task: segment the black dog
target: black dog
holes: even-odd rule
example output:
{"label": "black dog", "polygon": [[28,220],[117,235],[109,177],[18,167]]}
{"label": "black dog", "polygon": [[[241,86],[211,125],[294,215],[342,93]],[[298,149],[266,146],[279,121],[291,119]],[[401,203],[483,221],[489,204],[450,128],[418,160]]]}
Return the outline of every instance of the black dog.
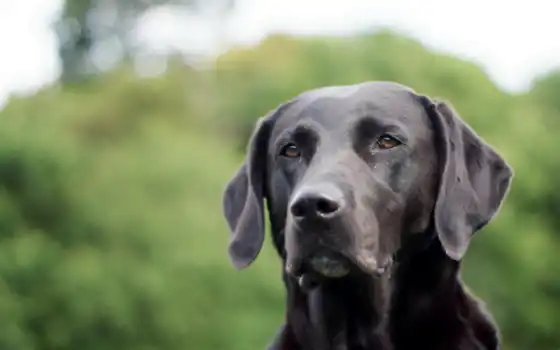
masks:
{"label": "black dog", "polygon": [[304,93],[282,105],[258,122],[249,145],[247,159],[229,183],[224,195],[224,212],[233,234],[229,250],[234,266],[245,268],[257,257],[264,240],[264,198],[267,202],[274,244],[284,264],[283,279],[288,292],[286,320],[270,349],[317,350],[371,350],[375,349],[446,350],[499,349],[499,333],[492,318],[466,290],[459,277],[460,262],[474,233],[486,225],[498,211],[509,189],[512,173],[510,166],[463,121],[448,104],[432,100],[396,83],[371,82],[358,85],[322,88]]}

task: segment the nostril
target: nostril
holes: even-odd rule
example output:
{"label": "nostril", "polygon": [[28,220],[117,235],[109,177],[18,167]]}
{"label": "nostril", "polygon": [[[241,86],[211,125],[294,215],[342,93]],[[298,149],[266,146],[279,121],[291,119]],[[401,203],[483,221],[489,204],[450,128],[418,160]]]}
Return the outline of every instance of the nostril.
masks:
{"label": "nostril", "polygon": [[301,200],[293,204],[290,209],[293,216],[296,217],[301,217],[305,216],[306,211],[305,208],[305,201]]}
{"label": "nostril", "polygon": [[328,198],[319,198],[316,203],[316,210],[318,214],[323,215],[327,215],[331,214],[335,212],[339,209],[340,205],[335,201]]}

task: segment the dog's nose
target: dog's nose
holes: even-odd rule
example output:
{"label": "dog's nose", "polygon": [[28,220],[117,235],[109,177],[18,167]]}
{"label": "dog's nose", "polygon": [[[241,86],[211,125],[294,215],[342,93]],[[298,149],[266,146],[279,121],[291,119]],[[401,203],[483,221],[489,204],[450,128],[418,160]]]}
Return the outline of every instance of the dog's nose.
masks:
{"label": "dog's nose", "polygon": [[330,219],[336,217],[340,212],[344,205],[344,200],[342,192],[334,186],[330,185],[324,185],[304,188],[299,191],[291,202],[290,211],[295,219]]}

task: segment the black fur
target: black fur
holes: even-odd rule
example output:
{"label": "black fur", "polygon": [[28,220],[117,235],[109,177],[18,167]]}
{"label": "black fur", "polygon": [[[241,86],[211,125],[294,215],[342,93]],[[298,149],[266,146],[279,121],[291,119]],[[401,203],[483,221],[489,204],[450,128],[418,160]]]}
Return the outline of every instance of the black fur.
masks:
{"label": "black fur", "polygon": [[283,262],[283,279],[287,293],[286,319],[269,348],[279,350],[493,350],[500,349],[498,328],[480,302],[467,291],[460,278],[460,262],[474,233],[489,223],[499,210],[510,186],[512,170],[502,157],[465,124],[449,104],[433,100],[399,84],[384,82],[370,82],[358,85],[323,88],[306,92],[287,102],[259,121],[251,140],[246,161],[229,183],[224,194],[224,212],[232,232],[230,255],[236,268],[246,268],[257,256],[264,241],[264,202],[266,198],[275,247]]}

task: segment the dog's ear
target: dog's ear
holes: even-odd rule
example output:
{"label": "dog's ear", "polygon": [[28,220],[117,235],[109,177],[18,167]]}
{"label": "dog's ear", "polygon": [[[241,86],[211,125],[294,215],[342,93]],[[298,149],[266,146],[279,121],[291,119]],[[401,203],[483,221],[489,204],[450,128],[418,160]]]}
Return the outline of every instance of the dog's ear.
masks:
{"label": "dog's ear", "polygon": [[434,222],[436,231],[440,241],[447,255],[457,261],[461,260],[467,249],[470,240],[473,234],[489,223],[498,211],[508,192],[513,174],[512,169],[500,155],[471,129],[448,103],[430,100],[422,95],[423,104],[427,109],[435,130],[437,141],[436,145],[440,161],[440,184],[434,211]]}
{"label": "dog's ear", "polygon": [[264,207],[264,191],[267,161],[268,144],[272,127],[277,113],[281,110],[277,109],[266,116],[258,120],[248,144],[245,161],[228,183],[223,194],[223,211],[232,235],[229,245],[229,255],[234,266],[238,269],[242,269],[248,266],[255,260],[263,246],[265,234]]}

